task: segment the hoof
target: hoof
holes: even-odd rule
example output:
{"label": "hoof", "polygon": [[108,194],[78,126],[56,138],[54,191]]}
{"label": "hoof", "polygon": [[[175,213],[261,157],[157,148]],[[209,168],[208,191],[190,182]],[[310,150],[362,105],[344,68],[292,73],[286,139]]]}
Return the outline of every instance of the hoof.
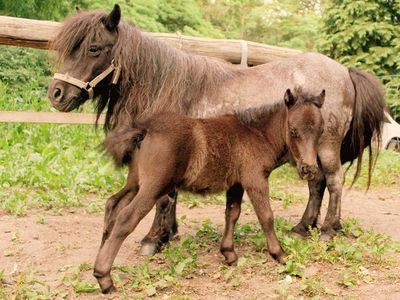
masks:
{"label": "hoof", "polygon": [[277,262],[281,264],[285,264],[286,262],[286,255],[283,251],[279,254],[271,254],[271,255]]}
{"label": "hoof", "polygon": [[310,235],[310,233],[308,229],[308,225],[307,227],[300,223],[299,224],[292,228],[291,233],[293,233],[300,237],[306,237]]}
{"label": "hoof", "polygon": [[114,285],[111,285],[110,287],[103,289],[102,288],[102,293],[105,294],[110,294],[116,291],[116,287],[115,289]]}
{"label": "hoof", "polygon": [[159,247],[158,243],[150,242],[145,242],[147,243],[143,243],[140,249],[140,255],[145,256],[152,256],[159,252],[160,251],[160,247]]}
{"label": "hoof", "polygon": [[321,230],[321,238],[319,238],[323,241],[328,241],[335,237],[337,234],[337,232],[331,228],[326,228],[322,227]]}
{"label": "hoof", "polygon": [[231,252],[224,252],[222,253],[225,258],[225,263],[230,266],[235,266],[237,264],[238,258],[237,254],[233,251],[229,251]]}
{"label": "hoof", "polygon": [[310,234],[301,234],[295,231],[291,230],[289,233],[288,231],[288,235],[291,237],[296,237],[302,239],[306,239],[306,237]]}

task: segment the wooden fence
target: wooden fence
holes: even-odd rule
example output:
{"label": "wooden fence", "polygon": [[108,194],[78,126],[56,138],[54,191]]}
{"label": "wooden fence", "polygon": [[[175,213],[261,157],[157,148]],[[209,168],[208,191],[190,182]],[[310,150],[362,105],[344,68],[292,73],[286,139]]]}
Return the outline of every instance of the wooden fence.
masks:
{"label": "wooden fence", "polygon": [[[300,53],[299,50],[277,47],[248,41],[239,40],[213,39],[193,37],[176,34],[162,33],[144,33],[163,41],[177,48],[190,53],[223,59],[235,64],[241,64],[252,66],[269,62],[285,58]],[[11,17],[0,16],[0,44],[7,45],[29,47],[43,49],[48,49],[50,41],[54,38],[61,23],[50,21],[43,21]],[[0,122],[54,123],[83,124],[93,124],[95,119],[94,114],[62,113],[26,112],[9,112],[0,112]],[[99,123],[105,122],[102,117]]]}

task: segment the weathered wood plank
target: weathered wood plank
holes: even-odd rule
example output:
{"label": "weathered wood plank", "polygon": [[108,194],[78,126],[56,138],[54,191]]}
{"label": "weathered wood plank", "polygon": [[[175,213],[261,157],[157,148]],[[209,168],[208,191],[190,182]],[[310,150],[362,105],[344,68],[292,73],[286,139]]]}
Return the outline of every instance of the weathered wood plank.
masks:
{"label": "weathered wood plank", "polygon": [[[0,16],[0,44],[30,47],[44,49],[48,48],[48,42],[54,38],[61,23],[49,21],[44,21],[2,16]],[[193,37],[176,34],[164,33],[145,33],[186,52],[223,59],[235,63],[240,63],[242,55],[243,42],[239,40],[213,39]],[[298,50],[278,47],[251,42],[246,42],[248,50],[248,57],[247,61],[249,65],[256,65],[295,55],[301,52]]]}

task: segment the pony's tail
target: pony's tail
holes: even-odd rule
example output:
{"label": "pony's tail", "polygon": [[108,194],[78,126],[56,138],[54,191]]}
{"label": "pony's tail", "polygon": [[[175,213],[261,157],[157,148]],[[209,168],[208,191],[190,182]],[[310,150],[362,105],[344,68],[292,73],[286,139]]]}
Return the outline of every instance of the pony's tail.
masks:
{"label": "pony's tail", "polygon": [[[341,147],[341,158],[342,164],[349,161],[351,166],[353,162],[357,157],[356,170],[353,179],[352,186],[360,175],[361,168],[364,149],[368,147],[369,154],[368,175],[368,179],[367,190],[370,185],[372,172],[378,155],[378,151],[380,147],[382,131],[382,125],[384,121],[384,110],[386,106],[385,102],[384,93],[382,85],[376,77],[366,72],[353,68],[349,68],[349,74],[355,90],[355,98],[353,110],[353,118],[351,122],[349,130],[346,135]],[[376,149],[373,149],[372,141],[373,137],[376,139]]]}
{"label": "pony's tail", "polygon": [[140,147],[141,141],[145,138],[147,131],[146,129],[134,128],[123,128],[123,129],[111,131],[108,135],[104,142],[104,146],[107,154],[111,155],[117,167],[122,167],[130,162],[135,149]]}

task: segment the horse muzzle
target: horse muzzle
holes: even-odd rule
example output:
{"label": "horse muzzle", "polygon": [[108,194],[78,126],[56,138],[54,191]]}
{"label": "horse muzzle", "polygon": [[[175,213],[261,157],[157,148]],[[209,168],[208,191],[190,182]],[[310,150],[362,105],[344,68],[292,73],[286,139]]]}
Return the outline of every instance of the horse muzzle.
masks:
{"label": "horse muzzle", "polygon": [[50,84],[48,91],[48,97],[50,100],[53,107],[62,112],[69,112],[80,106],[85,100],[84,99],[81,90],[72,86],[69,86],[58,80],[57,79],[53,79]]}
{"label": "horse muzzle", "polygon": [[316,176],[319,170],[318,165],[310,165],[302,163],[297,166],[297,167],[299,175],[303,180],[313,180]]}

